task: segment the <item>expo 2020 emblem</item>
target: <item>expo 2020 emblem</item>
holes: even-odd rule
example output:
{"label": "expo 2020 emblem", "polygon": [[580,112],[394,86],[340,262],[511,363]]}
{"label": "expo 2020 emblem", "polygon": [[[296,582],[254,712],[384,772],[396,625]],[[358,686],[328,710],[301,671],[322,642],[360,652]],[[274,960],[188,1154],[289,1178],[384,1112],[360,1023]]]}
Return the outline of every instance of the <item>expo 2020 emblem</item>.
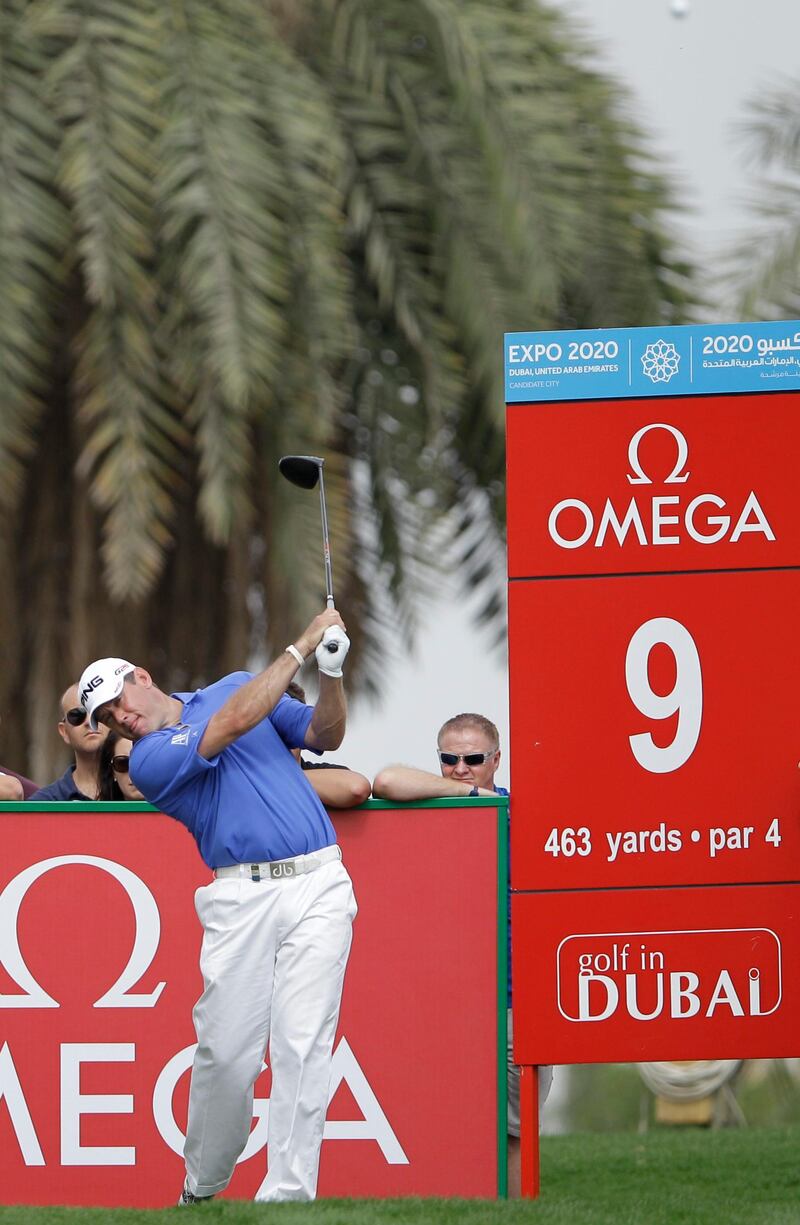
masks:
{"label": "expo 2020 emblem", "polygon": [[641,359],[644,374],[655,383],[663,382],[667,384],[678,371],[680,357],[673,344],[660,339],[652,344],[648,344]]}

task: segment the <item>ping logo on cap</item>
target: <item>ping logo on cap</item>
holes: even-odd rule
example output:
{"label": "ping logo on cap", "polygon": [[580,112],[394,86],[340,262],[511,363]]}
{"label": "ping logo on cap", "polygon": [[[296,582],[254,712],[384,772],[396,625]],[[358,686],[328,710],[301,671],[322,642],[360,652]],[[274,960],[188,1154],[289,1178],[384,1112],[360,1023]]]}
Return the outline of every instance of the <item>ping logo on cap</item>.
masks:
{"label": "ping logo on cap", "polygon": [[80,699],[83,705],[85,704],[85,700],[91,693],[96,688],[103,683],[103,677],[97,676],[87,682],[87,684],[80,690]]}

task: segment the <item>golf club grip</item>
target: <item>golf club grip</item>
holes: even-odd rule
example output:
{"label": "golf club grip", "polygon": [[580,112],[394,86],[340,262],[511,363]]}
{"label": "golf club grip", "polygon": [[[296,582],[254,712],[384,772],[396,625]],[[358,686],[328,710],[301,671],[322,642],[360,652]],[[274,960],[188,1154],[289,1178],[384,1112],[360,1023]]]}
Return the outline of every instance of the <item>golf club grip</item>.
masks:
{"label": "golf club grip", "polygon": [[[331,588],[332,584],[330,577],[329,562],[327,562],[326,567],[328,571],[328,592],[326,600],[327,608],[332,609],[334,606],[334,599]],[[328,651],[331,652],[335,652],[337,648],[335,644],[330,642],[325,644]],[[326,560],[328,555],[326,551]]]}

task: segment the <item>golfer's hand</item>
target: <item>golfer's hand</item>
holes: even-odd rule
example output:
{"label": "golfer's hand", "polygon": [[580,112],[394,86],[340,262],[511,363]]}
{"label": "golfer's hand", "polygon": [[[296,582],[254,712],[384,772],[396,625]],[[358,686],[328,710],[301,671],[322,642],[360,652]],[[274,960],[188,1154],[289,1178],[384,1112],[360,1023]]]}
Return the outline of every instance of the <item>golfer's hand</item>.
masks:
{"label": "golfer's hand", "polygon": [[342,618],[336,609],[327,609],[316,617],[294,642],[305,658],[311,655],[322,640],[324,633],[330,628],[336,626],[345,632],[345,628]]}
{"label": "golfer's hand", "polygon": [[331,677],[339,678],[343,676],[342,665],[350,646],[350,641],[343,629],[338,625],[333,625],[325,630],[322,639],[315,650],[319,672]]}

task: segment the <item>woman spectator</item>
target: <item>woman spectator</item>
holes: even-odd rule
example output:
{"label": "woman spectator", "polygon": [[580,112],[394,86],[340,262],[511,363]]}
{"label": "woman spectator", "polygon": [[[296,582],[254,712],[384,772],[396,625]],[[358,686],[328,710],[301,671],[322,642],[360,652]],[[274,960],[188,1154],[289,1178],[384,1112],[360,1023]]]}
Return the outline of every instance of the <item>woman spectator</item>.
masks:
{"label": "woman spectator", "polygon": [[99,761],[99,784],[98,801],[144,801],[144,797],[132,782],[129,772],[129,763],[132,741],[121,737],[118,733],[111,731],[103,744]]}

